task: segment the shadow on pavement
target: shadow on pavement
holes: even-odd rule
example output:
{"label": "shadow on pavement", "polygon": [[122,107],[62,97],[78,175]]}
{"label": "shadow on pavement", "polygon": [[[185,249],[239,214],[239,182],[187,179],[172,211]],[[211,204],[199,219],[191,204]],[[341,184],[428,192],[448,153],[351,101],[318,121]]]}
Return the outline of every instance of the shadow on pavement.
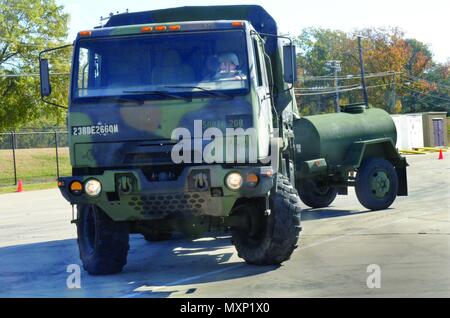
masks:
{"label": "shadow on pavement", "polygon": [[[302,210],[302,221],[316,220],[320,219],[333,218],[349,216],[353,216],[361,214],[365,214],[370,213],[375,211],[368,210],[362,211],[342,210],[331,208],[317,209],[310,209],[312,208]],[[391,210],[390,208],[385,211]]]}
{"label": "shadow on pavement", "polygon": [[[166,297],[174,295],[185,297],[195,296],[196,288],[188,285],[218,282],[257,275],[275,270],[278,266],[250,266],[237,257],[228,237],[204,238],[196,241],[181,239],[177,239],[163,242],[151,243],[146,241],[139,235],[131,235],[128,262],[121,274],[106,276],[91,276],[83,270],[79,258],[77,243],[75,239],[20,245],[0,248],[0,297]],[[81,289],[69,289],[66,283],[70,274],[66,271],[69,264],[78,264],[81,268]]]}

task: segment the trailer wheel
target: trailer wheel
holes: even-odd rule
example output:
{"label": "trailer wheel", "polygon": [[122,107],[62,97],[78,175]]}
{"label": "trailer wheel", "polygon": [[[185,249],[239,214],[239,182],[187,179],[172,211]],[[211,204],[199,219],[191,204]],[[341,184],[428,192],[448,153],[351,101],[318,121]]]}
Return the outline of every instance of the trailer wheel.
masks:
{"label": "trailer wheel", "polygon": [[265,205],[260,201],[254,201],[238,206],[233,212],[247,220],[248,227],[231,227],[232,241],[236,248],[239,257],[243,258],[247,263],[255,265],[277,265],[289,259],[292,253],[297,246],[300,230],[300,200],[296,191],[292,186],[287,178],[283,176],[278,176],[277,186],[275,192],[271,194],[269,199],[271,212],[269,216],[264,215]]}
{"label": "trailer wheel", "polygon": [[304,179],[299,182],[298,186],[298,190],[299,196],[303,203],[308,206],[315,209],[328,207],[335,199],[337,195],[337,191],[336,188],[328,186],[320,186],[316,181],[309,179]]}
{"label": "trailer wheel", "polygon": [[129,248],[129,230],[127,222],[115,222],[98,207],[94,205],[77,205],[78,215],[77,229],[79,250],[84,269],[91,275],[104,275],[113,274],[121,272],[127,261],[127,256]]}
{"label": "trailer wheel", "polygon": [[368,209],[373,210],[381,210],[389,208],[396,198],[398,189],[398,177],[394,167],[389,161],[377,158],[372,158],[364,161],[358,170],[355,182],[355,191],[358,199],[361,204]]}

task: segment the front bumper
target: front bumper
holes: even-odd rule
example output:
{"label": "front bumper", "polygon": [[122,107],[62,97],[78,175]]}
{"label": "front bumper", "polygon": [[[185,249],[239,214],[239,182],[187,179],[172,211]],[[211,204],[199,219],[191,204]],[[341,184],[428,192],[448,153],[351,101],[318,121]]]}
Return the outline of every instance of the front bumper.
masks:
{"label": "front bumper", "polygon": [[[274,183],[273,170],[269,167],[241,167],[230,169],[226,169],[219,165],[211,165],[207,166],[200,166],[186,167],[175,181],[149,181],[140,169],[130,170],[108,170],[100,175],[96,175],[65,177],[59,179],[60,190],[65,199],[72,204],[94,204],[98,206],[114,220],[121,221],[163,219],[173,217],[184,217],[208,215],[213,216],[228,216],[238,198],[249,198],[265,196],[271,189]],[[102,185],[102,192],[96,197],[91,197],[84,193],[76,195],[70,191],[71,182],[78,181],[82,183],[93,178],[99,180]],[[232,172],[239,172],[245,180],[246,176],[251,173],[257,174],[259,178],[258,184],[253,187],[244,182],[242,188],[236,191],[228,189],[225,184],[225,177]],[[130,181],[126,192],[121,182],[125,176]]]}

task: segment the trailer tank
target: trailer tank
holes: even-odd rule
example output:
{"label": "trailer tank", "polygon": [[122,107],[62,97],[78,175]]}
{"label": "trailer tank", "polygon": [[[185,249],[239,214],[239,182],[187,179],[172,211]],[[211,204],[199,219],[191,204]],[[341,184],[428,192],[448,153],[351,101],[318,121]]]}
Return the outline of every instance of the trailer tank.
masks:
{"label": "trailer tank", "polygon": [[295,142],[297,146],[297,162],[303,162],[321,158],[325,159],[328,167],[340,165],[345,161],[346,155],[349,149],[354,142],[388,138],[396,145],[397,135],[395,124],[388,113],[381,109],[375,108],[366,108],[363,106],[356,107],[350,107],[339,113],[308,116],[303,117],[296,122],[294,128]]}

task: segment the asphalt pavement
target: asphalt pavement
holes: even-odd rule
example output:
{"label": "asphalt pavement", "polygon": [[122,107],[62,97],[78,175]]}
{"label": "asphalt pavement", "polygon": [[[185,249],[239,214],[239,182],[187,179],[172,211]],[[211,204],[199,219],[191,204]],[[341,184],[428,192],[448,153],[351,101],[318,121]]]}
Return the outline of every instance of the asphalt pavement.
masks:
{"label": "asphalt pavement", "polygon": [[410,196],[398,198],[389,210],[374,212],[368,211],[359,204],[353,191],[347,196],[339,196],[330,208],[316,210],[304,208],[302,215],[302,232],[298,248],[289,260],[280,266],[249,266],[239,258],[226,233],[206,236],[197,240],[178,238],[170,241],[154,243],[147,242],[139,235],[131,235],[128,263],[121,274],[109,276],[90,276],[81,269],[80,288],[68,288],[68,284],[73,287],[73,272],[66,271],[71,264],[81,266],[76,239],[76,227],[70,223],[72,211],[70,205],[63,199],[58,190],[35,191],[0,195],[0,297],[240,297],[450,297],[450,155],[440,162],[434,154],[409,156],[408,177]]}

